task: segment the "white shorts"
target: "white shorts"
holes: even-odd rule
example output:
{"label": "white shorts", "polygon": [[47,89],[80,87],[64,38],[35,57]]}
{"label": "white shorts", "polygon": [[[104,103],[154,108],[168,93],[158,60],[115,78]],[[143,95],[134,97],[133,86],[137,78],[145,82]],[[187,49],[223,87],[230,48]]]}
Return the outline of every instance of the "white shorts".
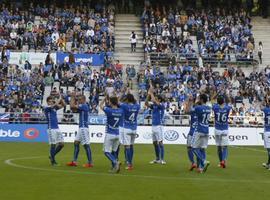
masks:
{"label": "white shorts", "polygon": [[160,126],[152,126],[152,139],[154,143],[156,141],[159,142],[163,141],[163,126],[159,125]]}
{"label": "white shorts", "polygon": [[120,143],[124,145],[133,145],[135,141],[136,135],[136,130],[133,130],[124,128],[124,130],[122,134],[120,135],[119,136]]}
{"label": "white shorts", "polygon": [[268,149],[269,147],[270,149],[270,132],[264,132],[264,148]]}
{"label": "white shorts", "polygon": [[58,129],[49,129],[47,130],[48,136],[48,138],[49,144],[53,144],[62,143],[64,142],[64,138],[62,132]]}
{"label": "white shorts", "polygon": [[216,145],[219,146],[228,146],[229,144],[228,130],[219,130],[215,129],[215,137]]}
{"label": "white shorts", "polygon": [[119,127],[119,140],[121,144],[123,144],[123,140],[122,142],[124,135],[124,128],[123,127]]}
{"label": "white shorts", "polygon": [[187,147],[192,147],[192,144],[193,136],[189,135],[187,135]]}
{"label": "white shorts", "polygon": [[90,142],[89,129],[87,128],[79,128],[79,130],[76,136],[75,137],[75,141],[79,141],[82,145],[89,144],[90,144]]}
{"label": "white shorts", "polygon": [[117,135],[110,134],[106,134],[105,137],[103,146],[103,150],[104,152],[108,152],[111,153],[113,151],[117,151],[118,147],[120,143],[119,142],[119,136]]}
{"label": "white shorts", "polygon": [[198,132],[195,132],[192,139],[192,148],[202,148],[206,149],[208,145],[208,143],[209,135],[207,134],[202,133]]}

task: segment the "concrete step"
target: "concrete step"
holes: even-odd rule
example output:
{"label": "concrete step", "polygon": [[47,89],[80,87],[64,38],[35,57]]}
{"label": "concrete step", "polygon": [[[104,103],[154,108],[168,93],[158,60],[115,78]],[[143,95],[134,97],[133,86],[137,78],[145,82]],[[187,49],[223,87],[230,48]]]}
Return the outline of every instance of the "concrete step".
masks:
{"label": "concrete step", "polygon": [[[125,39],[121,40],[116,40],[114,41],[118,44],[126,44],[124,45],[128,44],[130,47],[130,41],[128,39]],[[137,40],[137,45],[142,45],[143,43],[143,41],[141,40]]]}
{"label": "concrete step", "polygon": [[[128,38],[130,37],[131,33],[132,32],[117,32],[115,35],[115,39]],[[143,38],[143,34],[140,32],[136,32],[138,38]]]}
{"label": "concrete step", "polygon": [[113,56],[120,56],[120,55],[124,57],[144,57],[144,53],[142,52],[117,52],[113,54],[115,55]]}
{"label": "concrete step", "polygon": [[[121,52],[122,54],[122,52],[125,53],[131,53],[130,50],[131,47],[130,46],[128,47],[117,47],[116,45],[115,49],[115,53]],[[144,53],[144,52],[143,48],[137,48],[136,51],[136,53]]]}
{"label": "concrete step", "polygon": [[139,62],[143,60],[143,58],[133,57],[128,57],[118,56],[113,57],[117,60],[121,60],[121,62],[124,61],[135,61]]}
{"label": "concrete step", "polygon": [[121,31],[125,31],[129,32],[133,31],[137,32],[141,32],[142,30],[142,28],[140,27],[127,26],[123,27],[117,27],[116,25],[115,30],[115,32]]}
{"label": "concrete step", "polygon": [[123,26],[130,26],[132,24],[132,26],[138,27],[142,27],[142,24],[139,22],[135,22],[129,23],[131,22],[121,21],[116,21],[115,24],[116,27]]}
{"label": "concrete step", "polygon": [[[117,43],[115,44],[115,48],[129,48],[130,50],[131,46],[129,43],[124,44],[126,43],[121,44]],[[137,44],[137,47],[135,48],[143,48],[143,45],[141,44]]]}

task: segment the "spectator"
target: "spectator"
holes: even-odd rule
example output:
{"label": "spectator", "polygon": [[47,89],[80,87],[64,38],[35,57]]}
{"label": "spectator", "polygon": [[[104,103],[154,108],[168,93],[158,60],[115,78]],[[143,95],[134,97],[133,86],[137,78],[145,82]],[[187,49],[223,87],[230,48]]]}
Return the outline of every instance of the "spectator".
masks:
{"label": "spectator", "polygon": [[137,34],[133,31],[132,30],[129,40],[130,38],[131,48],[131,52],[136,52],[136,48],[137,38]]}

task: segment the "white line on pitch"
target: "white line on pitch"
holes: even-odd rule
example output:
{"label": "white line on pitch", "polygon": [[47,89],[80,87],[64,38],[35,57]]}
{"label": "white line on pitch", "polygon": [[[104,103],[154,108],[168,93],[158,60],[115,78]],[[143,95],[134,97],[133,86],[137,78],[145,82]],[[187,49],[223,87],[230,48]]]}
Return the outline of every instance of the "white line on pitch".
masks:
{"label": "white line on pitch", "polygon": [[43,158],[43,155],[42,157],[38,156],[40,157],[32,157],[14,158],[5,160],[4,163],[10,166],[26,169],[39,171],[43,171],[60,172],[65,173],[84,174],[90,175],[105,176],[109,176],[128,177],[141,178],[154,179],[158,179],[177,180],[196,181],[200,181],[227,182],[231,182],[250,183],[255,183],[269,184],[270,182],[270,181],[259,181],[247,179],[241,179],[235,180],[231,179],[227,179],[205,178],[197,178],[177,177],[156,176],[138,175],[140,174],[135,175],[127,174],[111,174],[107,173],[89,172],[75,171],[67,170],[51,169],[34,167],[21,165],[13,163],[13,161],[17,160],[21,160],[34,159]]}
{"label": "white line on pitch", "polygon": [[247,147],[233,146],[231,146],[231,147],[239,149],[252,151],[257,152],[267,153],[266,152],[266,151],[258,149],[251,148]]}

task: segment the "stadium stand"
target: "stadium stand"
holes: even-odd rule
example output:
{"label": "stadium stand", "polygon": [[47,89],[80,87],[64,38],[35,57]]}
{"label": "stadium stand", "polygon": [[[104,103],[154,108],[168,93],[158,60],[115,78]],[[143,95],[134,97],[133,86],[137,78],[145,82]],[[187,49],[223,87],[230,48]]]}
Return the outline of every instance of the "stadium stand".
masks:
{"label": "stadium stand", "polygon": [[[240,123],[244,115],[255,119],[248,121],[249,125],[256,122],[255,118],[260,115],[259,107],[264,97],[270,94],[268,87],[270,75],[270,67],[265,67],[261,70],[249,73],[238,63],[248,63],[247,66],[256,65],[256,51],[250,16],[243,8],[236,12],[228,12],[215,7],[208,11],[187,9],[175,9],[150,5],[147,2],[141,16],[145,60],[138,66],[123,64],[119,60],[113,60],[113,54],[106,54],[104,65],[98,66],[92,66],[90,62],[74,63],[74,57],[75,53],[90,53],[113,52],[115,48],[115,7],[102,5],[94,7],[72,5],[60,7],[55,5],[45,6],[31,4],[20,9],[2,4],[0,10],[0,44],[1,50],[0,81],[0,103],[1,111],[13,113],[23,113],[20,120],[24,122],[42,119],[42,106],[48,96],[53,96],[57,99],[61,96],[65,99],[67,106],[60,114],[64,115],[63,121],[75,122],[70,112],[69,101],[71,92],[83,93],[88,98],[91,114],[101,114],[98,105],[105,91],[109,88],[113,88],[118,94],[123,87],[127,86],[136,90],[134,83],[138,85],[137,91],[140,102],[144,105],[150,82],[154,84],[156,93],[164,96],[166,103],[168,120],[174,120],[178,123],[183,112],[183,104],[190,93],[194,96],[203,91],[207,93],[212,104],[218,94],[226,94],[234,106],[232,114],[241,118],[231,119]],[[9,64],[9,51],[23,51],[48,52],[46,59],[38,66],[27,61],[21,65]],[[51,56],[51,52],[69,52],[69,61],[55,62]],[[149,110],[142,110],[148,124]],[[220,65],[226,66],[226,69],[215,69]],[[17,121],[18,117],[12,116],[10,121]],[[34,114],[33,120],[28,119]],[[162,62],[164,57],[166,62]],[[137,82],[133,81],[137,78]]]}

